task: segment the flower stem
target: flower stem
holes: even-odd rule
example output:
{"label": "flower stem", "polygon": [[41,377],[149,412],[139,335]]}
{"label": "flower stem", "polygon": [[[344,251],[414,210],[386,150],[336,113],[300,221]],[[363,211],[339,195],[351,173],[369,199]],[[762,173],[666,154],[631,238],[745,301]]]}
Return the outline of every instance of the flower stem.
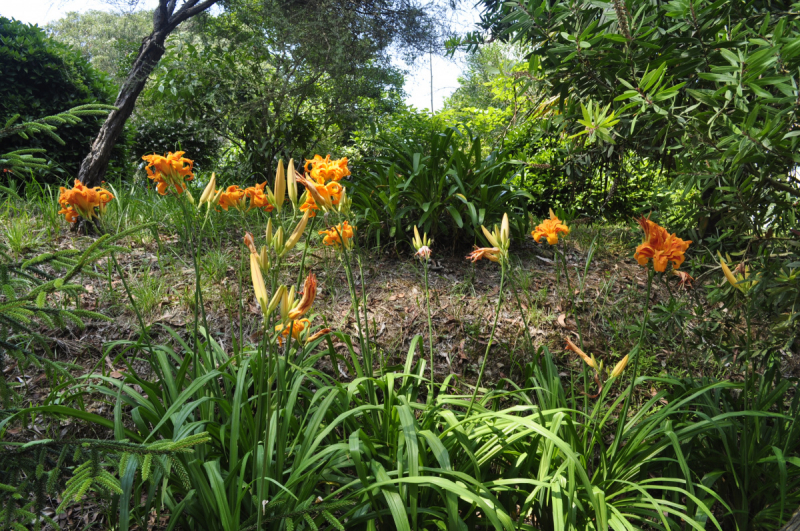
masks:
{"label": "flower stem", "polygon": [[[534,365],[538,365],[538,353],[536,353],[530,333],[526,316],[518,294],[518,288],[515,277],[512,273],[510,276],[513,285],[512,290],[523,322],[525,339],[526,337],[529,349],[534,353]],[[512,356],[511,367],[509,371],[509,379],[511,379],[515,362]]]}
{"label": "flower stem", "polygon": [[[584,350],[581,325],[580,320],[575,309],[574,294],[571,288],[571,282],[564,250],[559,248],[556,252],[561,251],[560,254],[562,260],[564,277],[565,277],[570,304],[570,308],[569,311],[575,319],[580,348]],[[587,394],[589,386],[589,382],[588,369],[586,365],[582,363],[582,370],[584,390],[583,397],[584,407],[584,411],[588,411],[588,398]]]}
{"label": "flower stem", "polygon": [[298,287],[302,285],[303,278],[305,265],[305,261],[310,240],[310,238],[313,233],[316,221],[316,216],[311,219],[311,223],[304,247],[298,275],[297,284]]}
{"label": "flower stem", "polygon": [[465,420],[469,417],[475,401],[478,390],[480,385],[495,333],[498,321],[501,306],[503,299],[503,290],[505,278],[505,261],[501,259],[501,275],[499,291],[494,320],[489,339],[479,373],[472,396],[465,415]]}
{"label": "flower stem", "polygon": [[619,419],[616,434],[611,451],[611,458],[613,459],[617,449],[621,443],[621,438],[631,399],[634,391],[636,379],[638,375],[638,368],[640,355],[641,345],[646,330],[649,315],[651,288],[655,270],[651,269],[648,272],[648,277],[644,315],[640,332],[639,338],[631,354],[633,355],[633,368],[631,376],[631,381]]}
{"label": "flower stem", "polygon": [[428,400],[432,402],[434,393],[434,353],[432,343],[432,335],[433,337],[429,292],[428,269],[428,260],[424,258],[424,282],[428,324],[429,332],[429,345],[430,367],[430,386]]}

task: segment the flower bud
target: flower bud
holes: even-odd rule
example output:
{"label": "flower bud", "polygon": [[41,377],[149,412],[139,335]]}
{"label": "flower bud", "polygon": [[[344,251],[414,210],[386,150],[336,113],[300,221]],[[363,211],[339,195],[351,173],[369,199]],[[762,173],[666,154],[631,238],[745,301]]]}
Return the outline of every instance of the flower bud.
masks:
{"label": "flower bud", "polygon": [[629,360],[629,355],[625,355],[616,365],[612,371],[611,376],[615,378],[620,376],[626,367]]}
{"label": "flower bud", "polygon": [[274,204],[280,213],[286,194],[286,181],[284,167],[282,159],[280,159],[278,165],[274,186]]}
{"label": "flower bud", "polygon": [[296,180],[294,163],[293,159],[290,159],[287,170],[287,186],[289,198],[295,208],[297,204],[297,187]]}

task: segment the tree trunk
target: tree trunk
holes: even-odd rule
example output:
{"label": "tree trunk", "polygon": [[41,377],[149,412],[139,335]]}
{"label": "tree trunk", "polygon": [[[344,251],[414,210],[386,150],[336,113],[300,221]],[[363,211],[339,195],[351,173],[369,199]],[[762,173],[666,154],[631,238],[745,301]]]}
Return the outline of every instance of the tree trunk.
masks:
{"label": "tree trunk", "polygon": [[789,522],[785,526],[780,529],[780,531],[800,531],[800,507],[793,515]]}
{"label": "tree trunk", "polygon": [[132,113],[136,100],[143,89],[148,78],[165,51],[164,44],[169,31],[155,31],[144,40],[138,56],[114,104],[118,109],[111,112],[99,132],[80,168],[78,178],[82,183],[88,187],[98,186],[103,179],[107,169],[113,147],[123,130],[125,123]]}

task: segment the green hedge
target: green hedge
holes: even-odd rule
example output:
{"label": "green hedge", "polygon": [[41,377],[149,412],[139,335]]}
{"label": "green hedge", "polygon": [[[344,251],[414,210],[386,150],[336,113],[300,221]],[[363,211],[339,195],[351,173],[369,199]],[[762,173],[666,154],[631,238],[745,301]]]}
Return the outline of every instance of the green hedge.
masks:
{"label": "green hedge", "polygon": [[[0,17],[0,68],[3,78],[0,88],[0,124],[20,113],[22,122],[56,114],[66,109],[89,103],[113,104],[117,91],[115,86],[106,75],[93,68],[81,54],[70,47],[49,37],[43,29],[11,19]],[[42,135],[27,140],[21,137],[11,137],[0,140],[0,152],[6,152],[23,147],[45,148],[50,170],[42,170],[35,176],[38,181],[63,181],[76,175],[82,161],[105,118],[101,117],[85,117],[80,124],[62,126],[58,133],[66,144],[61,145],[52,138]],[[125,161],[127,141],[125,137],[116,148],[110,171],[117,169]]]}

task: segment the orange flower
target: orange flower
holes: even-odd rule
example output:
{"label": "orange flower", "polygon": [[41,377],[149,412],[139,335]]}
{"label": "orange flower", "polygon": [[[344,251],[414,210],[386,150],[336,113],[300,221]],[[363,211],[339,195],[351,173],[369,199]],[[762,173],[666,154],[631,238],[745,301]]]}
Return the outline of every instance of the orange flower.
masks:
{"label": "orange flower", "polygon": [[193,161],[182,156],[186,152],[180,151],[175,153],[169,152],[167,156],[161,156],[156,154],[143,156],[142,159],[148,162],[146,169],[149,178],[153,180],[157,183],[157,190],[161,195],[165,195],[170,187],[173,187],[179,194],[184,192],[185,186],[185,181],[189,181],[193,179],[192,168],[193,170]]}
{"label": "orange flower", "polygon": [[288,312],[288,319],[293,321],[304,315],[309,310],[315,299],[317,287],[317,277],[312,273],[309,274],[304,283],[303,295],[298,305]]}
{"label": "orange flower", "polygon": [[299,207],[300,212],[304,212],[309,211],[309,217],[316,217],[316,212],[319,208],[311,195],[307,194],[305,202]]}
{"label": "orange flower", "polygon": [[465,257],[473,262],[473,263],[484,258],[494,262],[500,262],[500,249],[495,247],[489,248],[479,248],[476,246],[473,252]]}
{"label": "orange flower", "polygon": [[282,345],[283,339],[289,336],[291,327],[291,338],[298,339],[300,335],[311,322],[307,319],[303,319],[291,322],[290,324],[277,324],[274,330],[280,332],[280,336],[278,338],[279,344]]}
{"label": "orange flower", "polygon": [[319,231],[320,235],[324,234],[323,244],[328,245],[334,245],[338,247],[344,241],[345,246],[348,248],[352,248],[352,240],[356,227],[350,225],[348,221],[344,221],[343,223],[331,228],[327,230]]}
{"label": "orange flower", "polygon": [[245,196],[250,199],[250,204],[249,209],[258,208],[264,208],[267,212],[271,212],[274,208],[267,195],[264,191],[267,184],[266,180],[265,182],[246,188],[244,191]]}
{"label": "orange flower", "polygon": [[559,220],[559,219],[550,208],[550,219],[545,220],[532,231],[532,236],[537,243],[540,243],[541,238],[546,237],[548,244],[555,245],[559,242],[558,235],[560,233],[569,234],[569,228]]}
{"label": "orange flower", "polygon": [[231,206],[243,211],[245,204],[244,198],[245,196],[245,191],[241,190],[239,186],[233,185],[227,188],[220,196],[218,205],[227,211]]}
{"label": "orange flower", "polygon": [[333,181],[338,182],[343,178],[351,174],[348,168],[348,158],[344,158],[332,161],[329,154],[324,159],[319,155],[315,155],[312,160],[306,159],[305,170],[317,184],[323,185],[328,181]]}
{"label": "orange flower", "polygon": [[324,193],[328,196],[332,205],[335,206],[339,204],[341,200],[344,189],[338,182],[329,182],[322,188],[320,190],[324,189]]}
{"label": "orange flower", "polygon": [[60,193],[58,201],[61,207],[58,214],[64,214],[67,221],[72,223],[77,221],[78,216],[88,220],[101,216],[105,211],[106,206],[114,197],[110,192],[100,187],[88,188],[76,178],[73,189],[67,189],[64,187],[60,187]]}
{"label": "orange flower", "polygon": [[692,242],[682,240],[674,234],[669,234],[664,228],[644,217],[640,217],[637,221],[644,231],[644,241],[637,247],[634,257],[642,267],[646,266],[648,262],[652,257],[654,270],[658,272],[664,272],[669,262],[673,262],[673,269],[678,269],[685,259],[685,252]]}

